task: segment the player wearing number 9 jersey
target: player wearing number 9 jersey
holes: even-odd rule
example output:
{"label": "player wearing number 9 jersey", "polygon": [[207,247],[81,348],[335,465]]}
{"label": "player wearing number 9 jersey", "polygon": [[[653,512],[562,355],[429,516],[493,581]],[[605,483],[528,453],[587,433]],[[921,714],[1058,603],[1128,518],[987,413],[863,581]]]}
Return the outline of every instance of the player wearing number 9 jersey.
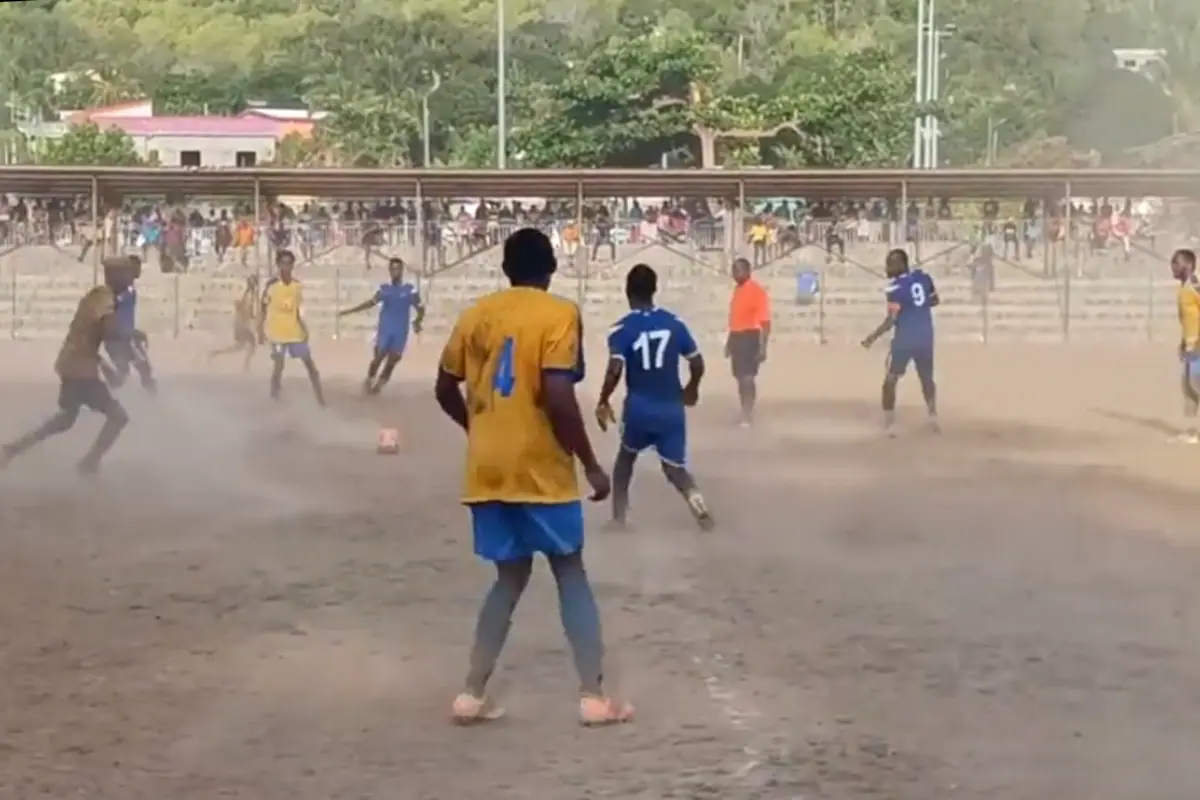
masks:
{"label": "player wearing number 9 jersey", "polygon": [[548,237],[533,228],[512,233],[504,244],[503,269],[512,287],[483,297],[459,316],[442,355],[435,391],[443,411],[468,433],[463,500],[471,512],[475,553],[494,564],[498,575],[481,609],[465,687],[453,704],[453,718],[462,723],[493,719],[501,713],[486,698],[486,688],[505,641],[515,607],[530,577],[534,555],[546,555],[558,585],[562,619],[581,682],[580,720],[585,724],[603,724],[628,720],[633,710],[608,698],[602,691],[602,642],[596,602],[583,565],[583,513],[573,460],[580,459],[597,501],[608,497],[610,481],[594,455],[573,390],[584,374],[581,316],[577,305],[547,292],[557,262]]}
{"label": "player wearing number 9 jersey", "polygon": [[[621,442],[613,473],[613,522],[624,526],[628,507],[628,492],[637,455],[642,451],[653,447],[658,453],[666,479],[683,495],[700,526],[711,530],[714,520],[686,465],[686,406],[695,405],[704,369],[703,357],[688,327],[674,314],[653,304],[658,282],[656,274],[650,266],[641,263],[632,268],[626,279],[626,293],[631,311],[611,328],[608,338],[609,362],[596,413],[602,430],[614,417],[609,401],[624,372],[626,383],[626,395],[621,418]],[[682,385],[679,373],[682,359],[688,361],[690,377],[687,387]]]}
{"label": "player wearing number 9 jersey", "polygon": [[936,396],[936,385],[934,381],[934,332],[932,309],[941,303],[932,278],[920,269],[910,270],[907,252],[897,249],[887,255],[885,271],[890,282],[887,288],[887,316],[883,323],[861,343],[866,349],[890,330],[894,330],[882,391],[882,406],[885,418],[885,427],[890,433],[894,424],[897,383],[912,362],[917,372],[932,428],[938,431]]}

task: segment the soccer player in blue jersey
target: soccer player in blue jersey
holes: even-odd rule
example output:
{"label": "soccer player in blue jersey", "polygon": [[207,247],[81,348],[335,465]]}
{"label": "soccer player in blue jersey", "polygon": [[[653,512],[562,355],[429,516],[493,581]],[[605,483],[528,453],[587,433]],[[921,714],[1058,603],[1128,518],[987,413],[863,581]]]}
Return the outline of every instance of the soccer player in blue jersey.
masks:
{"label": "soccer player in blue jersey", "polygon": [[419,294],[413,284],[404,281],[404,262],[398,258],[391,258],[388,265],[390,279],[388,283],[382,284],[372,298],[341,312],[339,316],[362,312],[376,306],[380,307],[374,352],[363,385],[364,394],[377,395],[390,380],[396,366],[403,356],[407,344],[409,329],[416,333],[420,333],[425,311]]}
{"label": "soccer player in blue jersey", "polygon": [[894,330],[882,392],[882,406],[885,418],[885,428],[890,434],[894,426],[897,382],[905,373],[910,361],[915,366],[932,428],[938,430],[936,398],[936,386],[934,380],[934,331],[932,311],[940,302],[932,277],[920,269],[910,269],[907,252],[896,248],[887,255],[885,270],[890,282],[887,288],[887,318],[861,344],[866,349],[890,330]]}
{"label": "soccer player in blue jersey", "polygon": [[[625,373],[626,394],[621,421],[621,442],[613,473],[613,521],[624,526],[628,508],[628,495],[636,458],[643,449],[655,448],[668,481],[682,494],[699,525],[707,531],[714,526],[713,518],[686,465],[686,408],[697,404],[700,383],[704,372],[704,361],[689,329],[676,315],[653,304],[658,282],[655,270],[642,263],[631,268],[626,280],[626,295],[632,310],[611,328],[608,338],[609,362],[595,415],[603,431],[615,418],[609,401]],[[688,361],[689,379],[685,387],[680,380],[680,359]]]}
{"label": "soccer player in blue jersey", "polygon": [[[152,394],[156,392],[156,385],[148,355],[148,337],[137,328],[136,322],[138,297],[136,284],[132,281],[115,296],[114,324],[111,335],[107,336],[104,343],[105,349],[111,361],[112,371],[108,376],[109,382],[114,388],[123,385],[132,368],[137,371],[143,387]],[[141,261],[135,256],[124,256],[106,260],[106,264],[111,264],[129,272],[135,280],[141,276]]]}

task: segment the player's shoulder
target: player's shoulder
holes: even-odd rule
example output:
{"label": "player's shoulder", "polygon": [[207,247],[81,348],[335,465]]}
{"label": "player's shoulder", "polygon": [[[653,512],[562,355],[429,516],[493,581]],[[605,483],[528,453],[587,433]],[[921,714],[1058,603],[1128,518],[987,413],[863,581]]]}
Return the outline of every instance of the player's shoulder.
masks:
{"label": "player's shoulder", "polygon": [[272,276],[267,279],[263,285],[263,290],[264,294],[272,290],[281,284],[278,276]]}
{"label": "player's shoulder", "polygon": [[656,307],[653,312],[657,319],[666,324],[677,327],[687,327],[683,319],[676,313],[668,309],[660,307]]}
{"label": "player's shoulder", "polygon": [[82,299],[84,303],[94,303],[115,302],[116,295],[112,288],[106,284],[100,284],[89,289],[84,295]]}

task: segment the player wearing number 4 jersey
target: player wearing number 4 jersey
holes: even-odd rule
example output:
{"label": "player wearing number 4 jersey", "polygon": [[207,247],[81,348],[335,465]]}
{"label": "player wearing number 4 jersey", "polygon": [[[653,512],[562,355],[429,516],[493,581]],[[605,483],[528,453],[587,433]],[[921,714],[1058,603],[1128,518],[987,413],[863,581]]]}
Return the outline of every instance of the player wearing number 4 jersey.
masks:
{"label": "player wearing number 4 jersey", "polygon": [[[628,507],[628,492],[637,455],[645,449],[655,448],[668,481],[681,493],[702,529],[712,529],[714,521],[686,465],[686,407],[695,405],[705,365],[695,340],[686,325],[671,312],[653,306],[658,276],[647,264],[637,264],[627,276],[626,295],[632,310],[612,327],[608,336],[609,362],[595,415],[602,430],[615,418],[609,401],[625,372],[626,394],[621,420],[621,442],[613,473],[613,521],[624,526]],[[686,387],[680,383],[680,359],[688,361],[690,376]]]}
{"label": "player wearing number 4 jersey", "polygon": [[934,336],[932,309],[940,303],[932,278],[920,269],[910,270],[907,252],[897,249],[887,255],[885,271],[890,282],[887,288],[887,316],[881,325],[861,343],[864,348],[868,348],[890,330],[894,330],[882,391],[882,403],[886,429],[891,433],[895,418],[896,388],[899,380],[905,373],[911,361],[917,372],[932,428],[937,432],[936,386],[934,380]]}
{"label": "player wearing number 4 jersey", "polygon": [[505,240],[502,268],[513,286],[481,298],[460,315],[443,352],[435,392],[442,410],[468,433],[464,501],[471,513],[475,553],[495,565],[497,577],[480,611],[465,688],[453,703],[453,718],[462,724],[492,719],[501,713],[486,700],[486,688],[508,634],[514,610],[530,578],[535,555],[545,555],[557,582],[561,619],[572,650],[581,685],[580,720],[589,726],[629,720],[633,709],[607,698],[602,689],[602,641],[597,606],[583,563],[584,521],[574,462],[578,459],[592,488],[591,500],[607,499],[610,480],[595,458],[573,389],[584,373],[581,318],[577,305],[547,292],[557,262],[548,237],[534,229],[521,229]]}

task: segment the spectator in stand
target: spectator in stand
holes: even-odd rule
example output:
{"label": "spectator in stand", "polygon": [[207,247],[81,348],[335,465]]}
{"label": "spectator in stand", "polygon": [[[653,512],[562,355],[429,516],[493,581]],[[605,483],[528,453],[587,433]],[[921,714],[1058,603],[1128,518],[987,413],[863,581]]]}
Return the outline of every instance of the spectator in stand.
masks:
{"label": "spectator in stand", "polygon": [[754,266],[760,266],[768,261],[766,250],[771,231],[762,215],[756,215],[752,220],[747,236],[752,249],[752,262]]}
{"label": "spectator in stand", "polygon": [[592,260],[596,261],[601,247],[608,247],[611,262],[617,260],[616,247],[613,237],[614,224],[606,208],[601,206],[593,224],[596,238],[592,251]]}

